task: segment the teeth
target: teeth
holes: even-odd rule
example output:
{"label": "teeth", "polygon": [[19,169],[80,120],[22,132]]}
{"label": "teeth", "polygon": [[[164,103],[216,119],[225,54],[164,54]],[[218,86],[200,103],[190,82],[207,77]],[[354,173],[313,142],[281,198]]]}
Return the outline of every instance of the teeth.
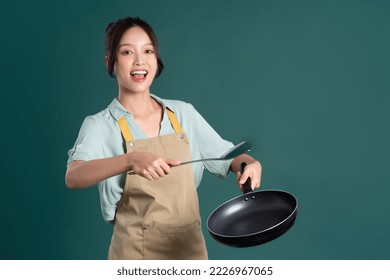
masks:
{"label": "teeth", "polygon": [[147,71],[143,70],[137,70],[139,71],[134,71],[129,74],[133,75],[146,75],[147,73]]}

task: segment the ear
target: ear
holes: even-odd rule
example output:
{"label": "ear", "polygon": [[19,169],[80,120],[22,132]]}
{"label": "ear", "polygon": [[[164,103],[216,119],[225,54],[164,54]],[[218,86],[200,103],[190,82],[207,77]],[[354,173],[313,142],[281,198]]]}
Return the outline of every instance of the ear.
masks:
{"label": "ear", "polygon": [[105,63],[107,70],[108,68],[108,63],[109,65],[110,57],[109,56],[105,56]]}

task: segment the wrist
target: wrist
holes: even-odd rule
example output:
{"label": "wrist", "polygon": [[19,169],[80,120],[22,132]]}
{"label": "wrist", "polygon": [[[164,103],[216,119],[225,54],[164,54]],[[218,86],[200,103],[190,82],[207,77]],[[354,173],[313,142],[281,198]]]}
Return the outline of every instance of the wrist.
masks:
{"label": "wrist", "polygon": [[123,156],[125,156],[125,165],[126,171],[133,170],[134,162],[134,155],[131,151],[131,153],[127,153]]}

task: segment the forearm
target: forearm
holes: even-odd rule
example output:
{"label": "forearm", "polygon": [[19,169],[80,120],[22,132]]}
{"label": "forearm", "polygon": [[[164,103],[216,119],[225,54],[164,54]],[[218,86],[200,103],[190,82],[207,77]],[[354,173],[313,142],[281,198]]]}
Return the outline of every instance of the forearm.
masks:
{"label": "forearm", "polygon": [[101,181],[116,175],[123,173],[127,171],[131,168],[130,160],[127,154],[122,155],[108,158],[86,161],[75,161],[70,163],[67,170],[65,179],[66,185],[70,188],[86,188],[94,185]]}
{"label": "forearm", "polygon": [[252,164],[250,163],[258,162],[260,166],[260,163],[256,160],[250,156],[246,154],[242,154],[234,158],[234,159],[231,164],[230,169],[232,171],[235,173],[237,173],[241,168],[241,163],[244,162],[247,164]]}

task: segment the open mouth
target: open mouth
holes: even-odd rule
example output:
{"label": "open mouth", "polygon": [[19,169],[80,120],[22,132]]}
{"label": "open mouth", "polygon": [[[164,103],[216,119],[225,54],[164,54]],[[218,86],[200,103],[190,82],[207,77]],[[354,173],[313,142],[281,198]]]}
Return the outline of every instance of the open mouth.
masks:
{"label": "open mouth", "polygon": [[143,81],[146,77],[148,73],[146,70],[134,70],[136,71],[132,71],[130,74],[133,79],[137,81]]}

